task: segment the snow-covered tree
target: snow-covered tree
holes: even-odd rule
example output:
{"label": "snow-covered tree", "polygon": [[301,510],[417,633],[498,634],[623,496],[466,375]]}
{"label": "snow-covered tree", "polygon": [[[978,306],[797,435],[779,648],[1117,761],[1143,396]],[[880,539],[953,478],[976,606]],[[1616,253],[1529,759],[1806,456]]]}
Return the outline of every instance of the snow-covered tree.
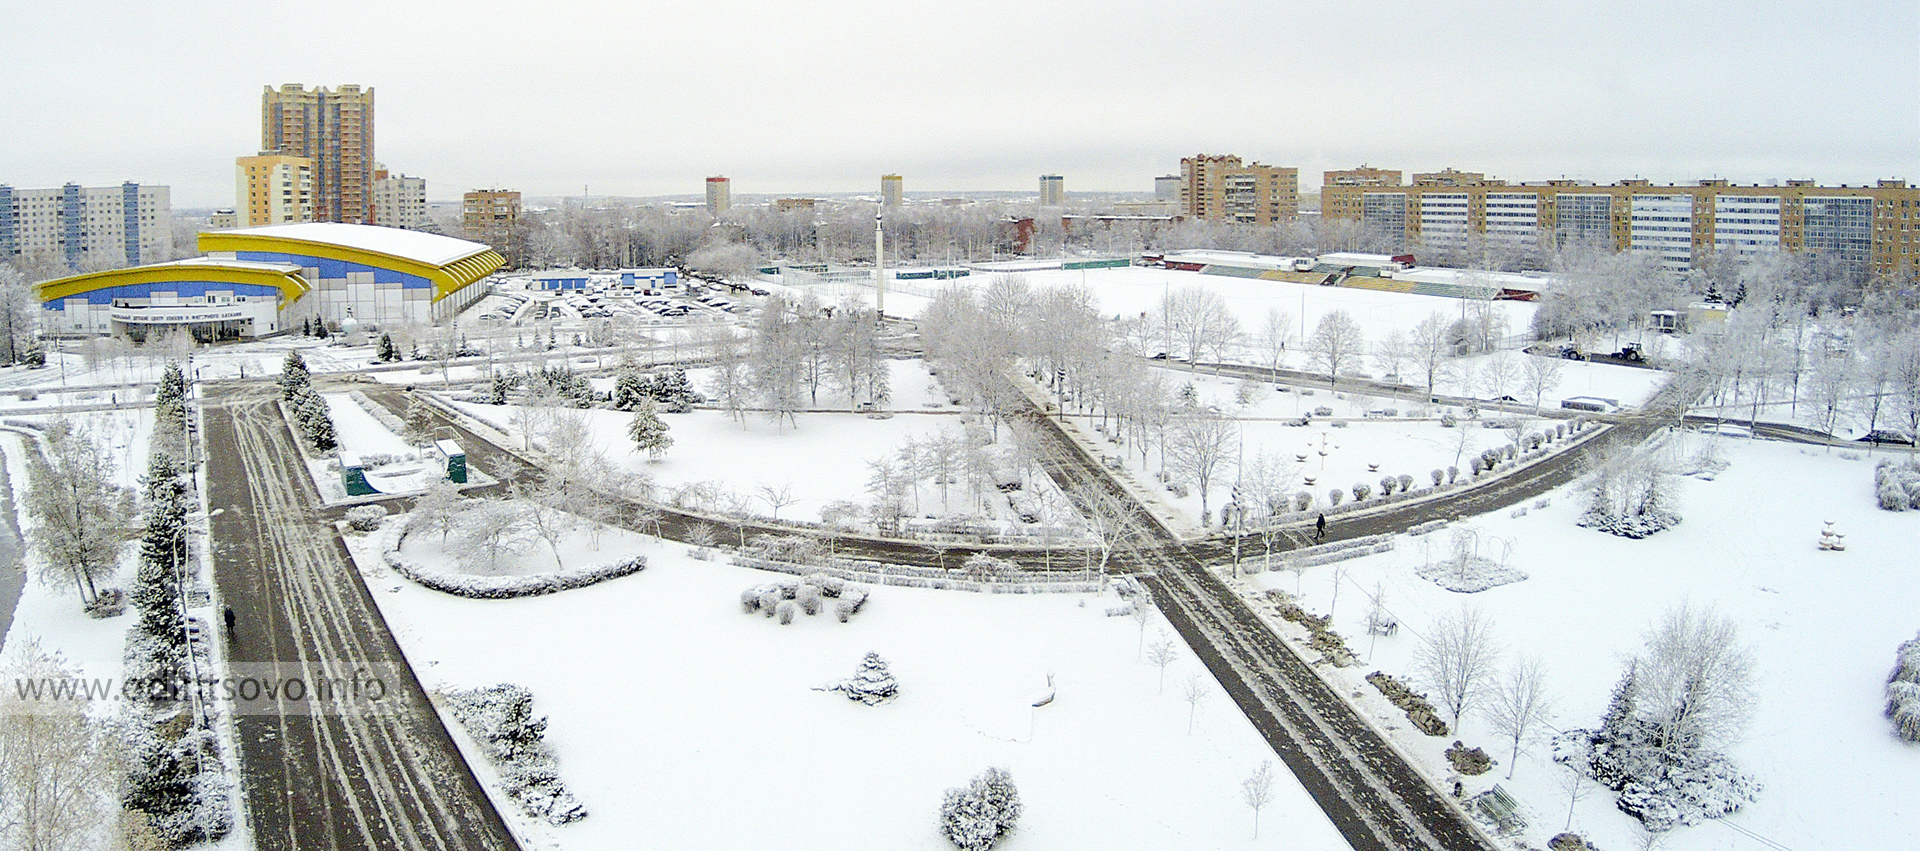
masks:
{"label": "snow-covered tree", "polygon": [[75,583],[84,604],[93,606],[98,598],[97,581],[110,577],[116,570],[118,553],[129,532],[125,522],[130,512],[130,495],[113,483],[113,461],[85,430],[58,421],[46,431],[45,454],[30,453],[27,507],[35,522],[28,539],[41,559],[40,574],[45,581]]}
{"label": "snow-covered tree", "polygon": [[443,548],[451,532],[458,528],[460,523],[458,506],[462,499],[458,485],[450,480],[442,478],[430,484],[427,490],[415,498],[409,522],[409,532],[418,527],[419,531],[439,532]]}
{"label": "snow-covered tree", "polygon": [[[1238,323],[1222,296],[1210,289],[1197,286],[1182,287],[1166,296],[1161,305],[1162,321],[1173,342],[1179,344],[1192,369],[1203,353],[1221,349],[1238,339],[1241,333]],[[1169,357],[1177,355],[1170,349]]]}
{"label": "snow-covered tree", "polygon": [[1209,494],[1211,482],[1224,475],[1239,434],[1238,426],[1232,419],[1210,411],[1196,410],[1175,418],[1171,436],[1163,450],[1169,467],[1174,473],[1195,483],[1201,499],[1201,517],[1204,524],[1209,516]]}
{"label": "snow-covered tree", "polygon": [[1190,712],[1188,734],[1191,735],[1197,712],[1197,708],[1210,695],[1207,680],[1197,674],[1191,674],[1182,684],[1180,695],[1184,702],[1188,703]]}
{"label": "snow-covered tree", "polygon": [[283,362],[283,369],[279,381],[284,400],[292,402],[300,391],[311,386],[310,372],[298,350],[289,351]]}
{"label": "snow-covered tree", "polygon": [[[898,687],[884,659],[875,652],[868,652],[854,676],[833,685],[829,690],[842,692],[851,700],[859,701],[867,705],[878,705],[893,700],[898,694]],[[815,587],[810,585],[802,585],[801,589]]]}
{"label": "snow-covered tree", "polygon": [[977,776],[965,787],[947,790],[939,813],[942,833],[962,851],[987,851],[1003,836],[1013,828],[1023,809],[1010,775],[1005,769],[994,767]]}
{"label": "snow-covered tree", "polygon": [[433,442],[433,426],[434,418],[424,400],[418,394],[410,394],[404,415],[403,422],[405,433],[403,437],[410,446],[417,447],[425,446]]}
{"label": "snow-covered tree", "polygon": [[1408,338],[1408,352],[1417,376],[1424,380],[1426,391],[1429,396],[1434,392],[1436,382],[1446,375],[1452,352],[1447,336],[1448,320],[1444,313],[1434,312],[1417,323]]}
{"label": "snow-covered tree", "polygon": [[394,342],[390,333],[383,332],[378,340],[376,354],[376,360],[383,363],[399,361],[401,357],[400,353]]}
{"label": "snow-covered tree", "polygon": [[1556,760],[1584,769],[1600,783],[1618,792],[1617,806],[1656,832],[1733,812],[1756,797],[1760,787],[1725,758],[1722,749],[1738,739],[1752,710],[1752,656],[1739,640],[1734,622],[1710,609],[1683,604],[1669,610],[1647,635],[1645,649],[1630,659],[1597,730],[1573,730],[1564,736]]}
{"label": "snow-covered tree", "polygon": [[670,427],[659,417],[653,398],[642,398],[638,404],[628,428],[628,437],[635,442],[635,451],[646,451],[651,459],[657,461],[664,452],[672,446],[674,440],[668,433]]}
{"label": "snow-covered tree", "polygon": [[[120,786],[114,759],[116,749],[104,715],[88,712],[90,700],[78,694],[53,695],[53,688],[80,681],[83,673],[58,655],[42,650],[36,640],[28,639],[12,650],[4,679],[13,686],[0,695],[0,714],[7,719],[0,727],[0,828],[8,847],[35,851],[95,847],[106,838],[104,827],[115,822],[119,808],[113,792]],[[39,696],[25,690],[28,685],[46,687]]]}
{"label": "snow-covered tree", "polygon": [[1656,453],[1650,450],[1618,452],[1606,459],[1590,474],[1584,493],[1586,507],[1577,524],[1627,538],[1643,538],[1678,524],[1681,519],[1676,509],[1676,496],[1671,473]]}
{"label": "snow-covered tree", "polygon": [[1415,655],[1415,665],[1419,677],[1436,692],[1441,705],[1451,713],[1453,725],[1457,729],[1461,716],[1479,704],[1494,673],[1500,649],[1492,636],[1492,620],[1476,607],[1466,606],[1454,612],[1444,613],[1434,621]]}
{"label": "snow-covered tree", "polygon": [[630,368],[622,370],[617,376],[611,395],[611,404],[614,409],[622,411],[632,411],[642,399],[650,397],[648,377],[636,370]]}
{"label": "snow-covered tree", "polygon": [[1146,655],[1147,662],[1155,666],[1159,674],[1158,678],[1157,693],[1164,693],[1164,678],[1166,667],[1178,658],[1174,644],[1167,640],[1160,640],[1148,648]]}

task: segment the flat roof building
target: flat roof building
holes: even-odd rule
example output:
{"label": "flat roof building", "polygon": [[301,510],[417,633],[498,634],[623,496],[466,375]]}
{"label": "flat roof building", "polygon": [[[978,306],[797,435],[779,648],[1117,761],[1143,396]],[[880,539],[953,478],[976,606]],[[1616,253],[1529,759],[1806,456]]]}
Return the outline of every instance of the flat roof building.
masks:
{"label": "flat roof building", "polygon": [[116,187],[83,187],[72,182],[56,188],[18,189],[0,183],[0,262],[37,254],[63,263],[74,269],[155,262],[173,254],[173,242],[169,187],[126,182]]}
{"label": "flat roof building", "polygon": [[1198,155],[1181,160],[1180,200],[1183,213],[1192,218],[1251,224],[1276,224],[1294,221],[1298,214],[1298,173],[1296,168],[1268,166],[1257,162],[1243,165],[1238,155]]}
{"label": "flat roof building", "polygon": [[336,325],[350,316],[370,327],[428,323],[448,318],[485,293],[474,285],[501,267],[503,258],[486,245],[418,231],[332,223],[299,223],[200,233],[199,246],[205,257],[67,277],[36,285],[43,308],[43,326],[55,334],[110,334],[141,339],[159,328],[181,328],[204,340],[247,338],[279,333],[310,319]]}
{"label": "flat roof building", "polygon": [[706,178],[706,207],[709,213],[716,215],[726,212],[731,207],[730,190],[730,179],[724,176],[714,176]]}
{"label": "flat roof building", "polygon": [[312,162],[314,221],[365,224],[373,221],[374,121],[374,89],[348,84],[331,90],[319,85],[309,92],[302,84],[288,83],[277,90],[267,86],[262,97],[262,150],[306,158]]}
{"label": "flat roof building", "polygon": [[314,194],[313,161],[303,156],[267,151],[255,156],[236,159],[236,226],[245,227],[314,221]]}
{"label": "flat roof building", "polygon": [[895,174],[884,174],[881,176],[880,195],[882,204],[890,207],[899,206],[904,202],[903,179],[901,175]]}
{"label": "flat roof building", "polygon": [[1362,222],[1405,248],[1458,246],[1471,239],[1499,240],[1518,245],[1589,243],[1621,251],[1639,251],[1659,257],[1662,267],[1679,272],[1699,266],[1716,251],[1750,255],[1780,251],[1809,253],[1833,259],[1860,274],[1887,277],[1920,273],[1920,190],[1901,180],[1880,180],[1873,186],[1820,186],[1810,180],[1788,180],[1782,185],[1737,185],[1721,179],[1700,180],[1690,185],[1657,185],[1637,178],[1602,186],[1565,179],[1515,185],[1477,173],[1448,170],[1414,175],[1414,185],[1328,183],[1322,187],[1321,211],[1324,218]]}
{"label": "flat roof building", "polygon": [[1066,193],[1064,187],[1064,178],[1059,175],[1042,175],[1039,179],[1039,205],[1044,206],[1064,206],[1066,202]]}

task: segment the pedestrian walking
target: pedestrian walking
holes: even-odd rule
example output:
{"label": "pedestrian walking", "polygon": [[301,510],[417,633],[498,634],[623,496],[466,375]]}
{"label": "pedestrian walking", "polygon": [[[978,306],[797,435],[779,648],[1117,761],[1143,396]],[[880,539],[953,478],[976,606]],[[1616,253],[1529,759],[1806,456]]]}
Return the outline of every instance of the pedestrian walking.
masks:
{"label": "pedestrian walking", "polygon": [[235,613],[230,607],[225,607],[223,611],[223,616],[226,633],[230,641],[233,635],[236,621]]}
{"label": "pedestrian walking", "polygon": [[1316,523],[1316,540],[1323,540],[1326,532],[1327,522],[1324,513],[1318,515]]}

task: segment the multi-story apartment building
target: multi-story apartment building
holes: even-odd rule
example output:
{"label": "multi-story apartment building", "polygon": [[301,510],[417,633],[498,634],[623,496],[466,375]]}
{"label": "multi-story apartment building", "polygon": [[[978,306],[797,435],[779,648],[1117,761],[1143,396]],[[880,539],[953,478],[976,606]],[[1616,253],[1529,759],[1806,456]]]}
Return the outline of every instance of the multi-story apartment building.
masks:
{"label": "multi-story apartment building", "polygon": [[718,215],[729,209],[731,205],[730,196],[730,179],[724,176],[714,176],[706,178],[706,208],[712,215]]}
{"label": "multi-story apartment building", "polygon": [[515,228],[521,212],[521,195],[519,191],[499,189],[472,190],[463,195],[462,214],[463,228],[468,238],[498,245],[505,241]]}
{"label": "multi-story apartment building", "polygon": [[235,215],[237,226],[244,227],[315,221],[313,161],[305,157],[267,151],[255,156],[237,158],[236,163],[236,198]]}
{"label": "multi-story apartment building", "polygon": [[1044,206],[1064,206],[1066,202],[1066,192],[1064,188],[1064,177],[1059,175],[1042,175],[1039,179],[1039,205]]}
{"label": "multi-story apartment building", "polygon": [[1402,181],[1402,172],[1398,170],[1384,170],[1363,165],[1355,169],[1324,172],[1323,186],[1399,186]]}
{"label": "multi-story apartment building", "polygon": [[314,219],[322,222],[367,223],[373,222],[374,120],[374,89],[344,84],[333,91],[321,86],[310,91],[300,84],[284,84],[277,90],[267,86],[262,99],[262,150],[303,157],[312,161],[314,186]]}
{"label": "multi-story apartment building", "polygon": [[384,166],[378,166],[375,171],[373,190],[374,222],[379,225],[414,230],[423,229],[428,223],[425,182],[423,178],[390,174]]}
{"label": "multi-story apartment building", "polygon": [[[1646,180],[1625,180],[1604,186],[1569,180],[1516,184],[1454,169],[1414,175],[1412,186],[1386,180],[1397,172],[1358,169],[1328,173],[1321,197],[1322,217],[1363,222],[1405,245],[1448,246],[1477,237],[1523,245],[1584,242],[1657,255],[1666,268],[1679,271],[1699,266],[1715,251],[1746,255],[1783,250],[1827,256],[1865,275],[1890,276],[1920,274],[1920,190],[1901,180],[1880,180],[1873,186],[1820,186],[1809,180],[1788,180],[1782,185],[1737,185],[1721,179],[1701,180],[1692,185],[1655,185]],[[1380,179],[1364,181],[1350,177],[1361,171],[1374,171]]]}
{"label": "multi-story apartment building", "polygon": [[1276,224],[1294,220],[1298,213],[1298,173],[1296,168],[1268,166],[1257,162],[1244,165],[1237,155],[1212,156],[1201,154],[1181,160],[1180,197],[1182,212],[1188,217],[1256,224]]}
{"label": "multi-story apartment building", "polygon": [[128,182],[116,187],[84,187],[71,183],[58,188],[16,189],[0,183],[0,261],[37,254],[64,261],[70,268],[109,267],[155,262],[169,258],[173,250],[169,187]]}
{"label": "multi-story apartment building", "polygon": [[1177,175],[1163,175],[1154,178],[1154,201],[1178,202],[1180,198],[1181,177]]}
{"label": "multi-story apartment building", "polygon": [[901,205],[904,201],[903,176],[896,174],[882,174],[881,179],[881,201],[884,206],[892,207]]}

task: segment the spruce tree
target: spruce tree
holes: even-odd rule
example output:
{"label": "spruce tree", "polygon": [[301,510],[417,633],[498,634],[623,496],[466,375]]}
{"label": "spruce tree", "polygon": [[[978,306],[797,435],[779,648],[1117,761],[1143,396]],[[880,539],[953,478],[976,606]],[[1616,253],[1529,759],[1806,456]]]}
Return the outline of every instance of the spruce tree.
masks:
{"label": "spruce tree", "polygon": [[673,443],[672,437],[668,434],[669,428],[659,417],[654,400],[643,397],[629,426],[628,435],[636,443],[635,451],[647,451],[653,460],[657,460]]}
{"label": "spruce tree", "polygon": [[837,684],[834,689],[843,692],[852,700],[857,700],[869,705],[876,705],[890,701],[897,696],[898,687],[883,658],[875,652],[868,652],[854,677]]}
{"label": "spruce tree", "polygon": [[614,408],[623,411],[631,411],[645,397],[649,395],[647,391],[647,378],[637,371],[629,369],[621,372],[617,378],[612,393],[611,401]]}
{"label": "spruce tree", "polygon": [[309,370],[298,351],[290,351],[283,363],[283,371],[279,381],[283,394],[283,400],[294,401],[301,389],[310,388],[311,380]]}
{"label": "spruce tree", "polygon": [[377,360],[381,362],[391,362],[398,361],[400,357],[398,350],[389,333],[382,333],[378,345]]}

